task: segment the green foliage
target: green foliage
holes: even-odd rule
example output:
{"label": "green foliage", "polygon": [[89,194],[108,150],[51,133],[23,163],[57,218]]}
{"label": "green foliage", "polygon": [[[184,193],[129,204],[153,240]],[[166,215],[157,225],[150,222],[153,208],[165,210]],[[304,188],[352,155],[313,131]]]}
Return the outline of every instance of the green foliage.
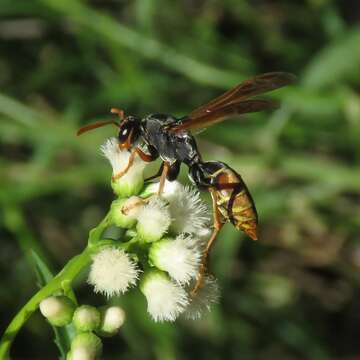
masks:
{"label": "green foliage", "polygon": [[[227,225],[216,243],[212,256],[212,270],[219,277],[222,288],[222,303],[204,319],[196,322],[179,321],[174,325],[152,323],[146,316],[146,304],[137,292],[112,301],[122,303],[128,315],[118,341],[104,343],[104,356],[128,359],[256,358],[315,359],[360,357],[360,347],[353,335],[358,330],[357,306],[360,263],[360,204],[360,119],[360,39],[358,23],[359,4],[355,1],[330,0],[299,2],[236,1],[177,2],[145,0],[110,2],[39,0],[30,2],[3,0],[0,7],[0,194],[1,270],[4,275],[0,293],[1,317],[4,325],[35,290],[35,280],[31,269],[35,260],[43,281],[53,272],[86,245],[85,235],[103,216],[112,198],[108,183],[111,170],[97,150],[106,138],[115,134],[115,129],[100,129],[80,138],[74,136],[78,127],[91,121],[109,118],[108,109],[113,106],[123,108],[127,114],[143,115],[153,112],[165,112],[181,116],[245,78],[261,72],[281,70],[296,73],[298,84],[268,95],[281,101],[282,107],[273,113],[256,114],[218,125],[198,135],[199,145],[205,159],[218,159],[228,163],[242,174],[256,202],[260,218],[260,240],[255,244]],[[57,357],[44,326],[39,326],[35,317],[23,331],[14,348],[14,357]],[[91,288],[80,288],[83,303],[94,303]],[[44,260],[40,267],[32,249]],[[187,181],[185,168],[181,180]],[[32,350],[24,344],[33,344]]]}

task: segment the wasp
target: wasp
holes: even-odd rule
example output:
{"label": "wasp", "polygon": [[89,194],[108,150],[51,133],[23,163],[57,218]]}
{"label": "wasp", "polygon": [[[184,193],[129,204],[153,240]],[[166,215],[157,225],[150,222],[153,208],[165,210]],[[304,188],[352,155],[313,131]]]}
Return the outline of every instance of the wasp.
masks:
{"label": "wasp", "polygon": [[125,116],[123,111],[118,109],[110,109],[118,116],[120,121],[106,121],[90,124],[79,129],[78,135],[90,130],[109,124],[113,124],[119,128],[118,139],[120,148],[130,152],[129,163],[121,173],[114,175],[114,179],[121,178],[129,169],[137,155],[145,162],[151,162],[160,157],[162,161],[159,171],[149,179],[160,177],[158,196],[163,192],[165,180],[174,181],[178,176],[181,164],[187,164],[189,180],[201,190],[207,190],[211,194],[213,206],[213,230],[204,251],[199,273],[193,290],[194,294],[202,284],[202,279],[206,271],[209,252],[223,225],[227,222],[231,222],[235,228],[244,232],[253,240],[257,240],[258,217],[254,201],[242,177],[233,169],[225,163],[218,161],[203,161],[194,137],[190,131],[198,130],[242,114],[274,109],[279,106],[275,101],[261,99],[252,99],[252,97],[283,87],[294,82],[296,76],[283,72],[271,72],[256,76],[240,84],[183,117],[177,118],[171,115],[158,113],[149,115],[141,119],[135,116]]}

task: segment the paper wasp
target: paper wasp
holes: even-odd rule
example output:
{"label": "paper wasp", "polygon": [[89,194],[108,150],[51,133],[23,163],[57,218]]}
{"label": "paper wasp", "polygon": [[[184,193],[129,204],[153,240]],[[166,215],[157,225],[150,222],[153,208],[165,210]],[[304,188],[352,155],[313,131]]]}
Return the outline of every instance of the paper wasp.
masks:
{"label": "paper wasp", "polygon": [[[223,225],[229,220],[236,228],[243,231],[252,239],[257,240],[257,230],[258,218],[254,202],[247,187],[239,174],[223,162],[215,161],[203,161],[194,138],[189,130],[201,129],[241,114],[278,108],[277,103],[267,100],[250,98],[257,95],[274,90],[292,83],[295,79],[294,75],[282,72],[264,73],[242,83],[206,104],[198,108],[181,118],[176,118],[167,114],[151,114],[142,119],[134,116],[125,116],[122,110],[112,109],[112,112],[117,114],[120,119],[119,123],[115,121],[106,121],[88,125],[83,127],[78,131],[79,135],[89,130],[113,123],[119,128],[118,138],[120,147],[131,153],[128,165],[122,172],[113,176],[118,179],[125,174],[133,163],[135,156],[139,156],[143,161],[150,162],[160,157],[163,162],[159,171],[153,178],[160,176],[159,195],[163,192],[165,179],[172,181],[177,178],[182,162],[189,167],[189,178],[198,188],[208,190],[212,197],[213,205],[214,229],[205,249],[194,292],[201,286],[202,278],[205,271],[209,251]],[[146,151],[142,151],[141,145],[145,145]]]}

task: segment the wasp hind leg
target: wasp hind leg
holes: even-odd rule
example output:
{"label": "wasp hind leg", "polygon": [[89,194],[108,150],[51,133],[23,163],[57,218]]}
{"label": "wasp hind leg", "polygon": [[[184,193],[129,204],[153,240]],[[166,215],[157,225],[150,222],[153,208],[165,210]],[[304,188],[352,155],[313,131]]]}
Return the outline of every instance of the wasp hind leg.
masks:
{"label": "wasp hind leg", "polygon": [[158,171],[153,175],[145,179],[145,182],[147,182],[157,178],[160,177],[163,171],[164,163],[161,163],[161,165]]}
{"label": "wasp hind leg", "polygon": [[222,220],[220,212],[217,206],[218,197],[216,188],[210,187],[209,191],[212,197],[213,213],[213,231],[208,241],[203,254],[198,273],[194,287],[191,292],[191,296],[194,297],[201,286],[202,288],[204,276],[207,270],[208,261],[208,257],[211,249],[220,231],[224,224]]}

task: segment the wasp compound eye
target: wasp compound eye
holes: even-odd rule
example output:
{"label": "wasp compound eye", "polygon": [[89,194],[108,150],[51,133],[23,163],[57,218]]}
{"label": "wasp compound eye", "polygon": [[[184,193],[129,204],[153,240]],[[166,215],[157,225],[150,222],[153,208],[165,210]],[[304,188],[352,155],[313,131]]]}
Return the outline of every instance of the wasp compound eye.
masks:
{"label": "wasp compound eye", "polygon": [[128,124],[123,124],[120,129],[118,136],[119,142],[122,143],[126,142],[128,138],[132,128],[131,124],[127,123]]}
{"label": "wasp compound eye", "polygon": [[119,137],[118,135],[120,142],[122,142],[126,141],[126,140],[129,132],[127,128],[122,129],[119,133]]}

